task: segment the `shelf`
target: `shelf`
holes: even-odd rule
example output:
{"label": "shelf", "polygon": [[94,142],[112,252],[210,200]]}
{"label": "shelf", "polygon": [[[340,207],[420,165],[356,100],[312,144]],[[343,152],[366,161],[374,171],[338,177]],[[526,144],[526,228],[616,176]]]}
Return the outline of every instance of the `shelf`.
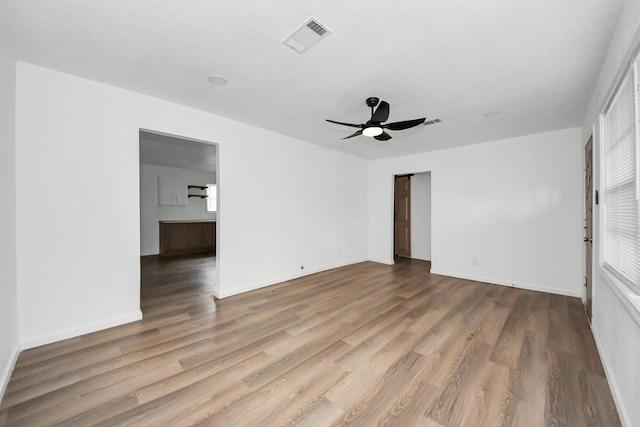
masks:
{"label": "shelf", "polygon": [[[188,192],[192,189],[194,189],[202,191],[206,191],[208,188],[207,186],[195,185],[188,185]],[[195,197],[197,197],[201,199],[204,199],[208,197],[206,193],[205,194],[199,193],[201,194],[188,194],[188,198]]]}

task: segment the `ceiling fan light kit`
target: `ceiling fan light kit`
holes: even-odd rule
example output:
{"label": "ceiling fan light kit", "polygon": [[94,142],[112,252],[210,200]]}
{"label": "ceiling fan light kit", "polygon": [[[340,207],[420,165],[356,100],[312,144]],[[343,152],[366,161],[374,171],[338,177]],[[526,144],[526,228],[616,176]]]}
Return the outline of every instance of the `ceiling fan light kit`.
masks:
{"label": "ceiling fan light kit", "polygon": [[369,137],[374,137],[382,134],[383,133],[383,129],[381,127],[377,126],[371,126],[369,127],[365,127],[362,132],[363,135]]}
{"label": "ceiling fan light kit", "polygon": [[371,108],[371,118],[365,124],[356,124],[340,122],[328,119],[326,121],[332,123],[361,129],[342,139],[348,139],[357,136],[362,135],[373,138],[380,141],[386,141],[393,138],[384,130],[387,129],[393,131],[405,130],[423,124],[431,124],[440,122],[439,118],[425,123],[426,118],[422,118],[398,122],[384,123],[389,117],[390,107],[386,101],[381,101],[376,97],[371,97],[366,99],[366,105]]}

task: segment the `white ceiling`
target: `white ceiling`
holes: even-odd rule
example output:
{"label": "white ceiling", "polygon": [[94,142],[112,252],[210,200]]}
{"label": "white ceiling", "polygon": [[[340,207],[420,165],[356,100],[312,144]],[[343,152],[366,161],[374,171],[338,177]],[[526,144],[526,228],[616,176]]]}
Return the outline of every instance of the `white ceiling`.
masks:
{"label": "white ceiling", "polygon": [[[622,0],[470,0],[342,1],[121,0],[99,1],[74,0],[5,0],[0,3],[0,30],[13,46],[18,59],[190,106],[365,158],[383,158],[469,144],[580,125],[621,9]],[[391,133],[394,139],[381,143],[363,136],[343,141],[354,129],[327,123],[325,119],[362,123],[371,115],[363,100],[374,95],[391,103],[390,122],[422,117],[443,119],[440,124]],[[281,42],[311,15],[329,28],[333,33],[301,55],[290,49]],[[208,84],[207,77],[214,74],[226,77],[230,84],[218,87]],[[482,114],[497,110],[502,114],[488,119]]]}
{"label": "white ceiling", "polygon": [[207,172],[215,172],[217,168],[216,155],[216,147],[215,145],[177,138],[160,134],[141,131],[139,135],[140,161],[142,163],[167,166]]}

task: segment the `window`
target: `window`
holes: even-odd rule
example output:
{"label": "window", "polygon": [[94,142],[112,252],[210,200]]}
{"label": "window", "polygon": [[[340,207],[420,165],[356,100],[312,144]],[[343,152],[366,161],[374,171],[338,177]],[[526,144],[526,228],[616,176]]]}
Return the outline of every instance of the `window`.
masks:
{"label": "window", "polygon": [[602,117],[604,198],[603,215],[603,267],[625,284],[640,294],[640,209],[639,200],[640,192],[638,176],[639,169],[638,142],[638,60],[636,60],[622,82]]}
{"label": "window", "polygon": [[206,208],[207,212],[217,212],[217,184],[212,184],[206,183],[207,188],[206,191],[207,196],[206,201]]}

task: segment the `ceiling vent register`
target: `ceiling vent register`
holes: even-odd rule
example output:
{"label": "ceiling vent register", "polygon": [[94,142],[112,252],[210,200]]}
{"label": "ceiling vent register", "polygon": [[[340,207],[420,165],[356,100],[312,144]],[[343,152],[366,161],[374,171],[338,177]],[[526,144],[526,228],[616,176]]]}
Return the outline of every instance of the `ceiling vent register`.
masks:
{"label": "ceiling vent register", "polygon": [[312,17],[297,29],[288,37],[282,42],[287,46],[299,53],[303,53],[322,39],[329,35],[331,31],[316,19]]}

